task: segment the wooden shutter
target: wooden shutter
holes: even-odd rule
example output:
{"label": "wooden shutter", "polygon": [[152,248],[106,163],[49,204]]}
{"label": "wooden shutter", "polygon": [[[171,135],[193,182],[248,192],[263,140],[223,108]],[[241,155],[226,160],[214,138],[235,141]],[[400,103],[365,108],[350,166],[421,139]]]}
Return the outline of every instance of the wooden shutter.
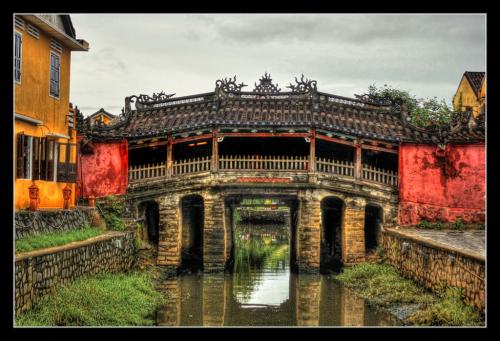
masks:
{"label": "wooden shutter", "polygon": [[24,151],[25,142],[24,144],[25,139],[25,135],[23,133],[19,133],[17,137],[16,164],[16,177],[19,178],[24,178],[25,169],[24,168],[25,163],[24,161],[25,149]]}
{"label": "wooden shutter", "polygon": [[32,137],[33,141],[33,145],[32,146],[33,150],[32,157],[32,179],[35,180],[39,180],[41,177],[41,139],[38,137]]}
{"label": "wooden shutter", "polygon": [[[75,153],[76,149],[76,144],[67,143],[65,144],[58,144],[59,153],[57,168],[57,181],[59,182],[76,183],[77,172],[76,161],[76,153],[74,156],[76,162],[71,162],[71,155]],[[62,152],[64,152],[64,157],[62,153]]]}

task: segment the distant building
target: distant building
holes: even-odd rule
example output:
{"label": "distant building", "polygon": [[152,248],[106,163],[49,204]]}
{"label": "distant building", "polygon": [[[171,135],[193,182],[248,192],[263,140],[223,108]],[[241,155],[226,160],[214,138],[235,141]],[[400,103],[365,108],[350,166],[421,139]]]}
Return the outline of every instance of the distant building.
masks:
{"label": "distant building", "polygon": [[45,15],[15,15],[14,40],[14,68],[15,154],[16,158],[15,181],[15,210],[29,207],[29,188],[34,182],[39,189],[39,208],[63,208],[63,190],[67,183],[72,190],[70,205],[74,205],[76,173],[76,111],[69,101],[70,91],[71,51],[88,51],[89,47],[87,42],[77,38],[69,15]]}
{"label": "distant building", "polygon": [[486,82],[485,72],[476,72],[466,71],[463,75],[453,99],[453,105],[456,111],[465,111],[470,109],[475,117],[485,110],[485,104]]}
{"label": "distant building", "polygon": [[117,116],[112,114],[102,108],[98,110],[98,111],[91,115],[87,118],[89,122],[89,126],[92,127],[97,123],[99,122],[104,125],[107,125],[111,123]]}

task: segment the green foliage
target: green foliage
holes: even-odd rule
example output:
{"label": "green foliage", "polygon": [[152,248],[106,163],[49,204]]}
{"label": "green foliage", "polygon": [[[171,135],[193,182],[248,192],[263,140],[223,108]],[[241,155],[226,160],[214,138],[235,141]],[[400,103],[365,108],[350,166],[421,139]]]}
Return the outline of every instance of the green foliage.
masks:
{"label": "green foliage", "polygon": [[461,218],[457,218],[453,224],[453,229],[461,231],[465,229],[466,227]]}
{"label": "green foliage", "polygon": [[85,240],[102,234],[106,231],[91,227],[87,225],[84,228],[76,230],[65,231],[61,232],[49,233],[34,235],[18,239],[15,243],[16,252],[27,252],[39,249],[63,245],[73,242]]}
{"label": "green foliage", "polygon": [[440,230],[444,227],[442,222],[440,221],[432,222],[432,223],[425,220],[422,220],[421,222],[416,225],[416,227],[424,229],[435,229]]}
{"label": "green foliage", "polygon": [[460,289],[447,287],[441,288],[435,296],[431,294],[411,280],[403,277],[398,273],[396,268],[388,264],[362,263],[345,269],[343,273],[335,277],[347,287],[352,289],[358,295],[366,299],[368,303],[386,307],[393,306],[397,304],[420,304],[420,308],[408,318],[406,322],[415,325],[429,325],[452,326],[480,325],[484,324],[478,312],[472,307],[465,304]]}
{"label": "green foliage", "polygon": [[68,285],[62,285],[53,293],[43,297],[31,310],[22,313],[16,317],[16,325],[25,326],[139,326],[154,325],[154,313],[163,301],[161,294],[155,290],[152,276],[147,273],[133,273],[129,274],[110,274],[102,275],[92,278],[82,278]]}
{"label": "green foliage", "polygon": [[478,312],[464,303],[461,291],[459,288],[448,288],[438,293],[439,300],[434,304],[428,306],[409,317],[409,321],[417,325],[445,326],[471,326],[484,325]]}
{"label": "green foliage", "polygon": [[436,97],[424,99],[418,99],[406,90],[399,90],[385,84],[382,88],[378,88],[373,84],[368,87],[368,92],[369,94],[389,101],[393,103],[402,103],[408,112],[412,123],[423,128],[430,125],[439,125],[448,124],[451,119],[453,111],[446,103],[444,100],[439,101]]}
{"label": "green foliage", "polygon": [[97,205],[100,209],[102,213],[108,229],[118,231],[122,231],[126,230],[126,226],[121,218],[124,214],[124,203],[123,198],[115,196],[107,196],[98,200]]}
{"label": "green foliage", "polygon": [[414,282],[399,275],[396,269],[392,266],[387,264],[367,263],[363,263],[349,268],[344,269],[344,272],[336,277],[340,281],[349,288],[355,290],[358,294],[372,303],[383,306],[389,306],[398,303],[408,304],[415,303],[430,303],[434,300],[433,296],[417,285]]}

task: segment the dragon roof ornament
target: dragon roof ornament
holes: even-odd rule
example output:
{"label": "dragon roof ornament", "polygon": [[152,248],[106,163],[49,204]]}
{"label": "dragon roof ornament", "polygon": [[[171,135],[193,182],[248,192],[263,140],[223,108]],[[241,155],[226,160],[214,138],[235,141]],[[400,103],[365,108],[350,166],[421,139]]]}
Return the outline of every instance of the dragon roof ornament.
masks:
{"label": "dragon roof ornament", "polygon": [[291,84],[286,88],[290,88],[294,93],[317,92],[317,81],[315,80],[304,79],[304,75],[302,74],[299,82],[296,76],[295,79],[296,85]]}
{"label": "dragon roof ornament", "polygon": [[248,86],[242,82],[239,84],[236,83],[236,74],[233,78],[229,77],[229,78],[220,79],[216,81],[216,88],[222,89],[225,92],[234,92],[239,93],[243,87],[244,87]]}
{"label": "dragon roof ornament", "polygon": [[125,111],[130,113],[131,109],[131,103],[134,103],[134,97],[135,99],[135,105],[136,109],[140,109],[146,106],[152,105],[163,102],[174,96],[176,93],[167,95],[164,91],[158,92],[160,93],[155,93],[151,96],[143,94],[138,95],[140,96],[135,95],[129,96],[125,98]]}

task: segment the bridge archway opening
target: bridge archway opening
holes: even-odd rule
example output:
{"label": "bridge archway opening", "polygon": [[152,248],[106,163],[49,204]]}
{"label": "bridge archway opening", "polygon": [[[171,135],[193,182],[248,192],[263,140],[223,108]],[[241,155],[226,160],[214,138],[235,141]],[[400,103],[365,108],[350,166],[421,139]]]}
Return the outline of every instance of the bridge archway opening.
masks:
{"label": "bridge archway opening", "polygon": [[292,271],[296,271],[296,235],[298,219],[298,198],[291,196],[257,196],[233,195],[226,199],[227,220],[228,234],[231,243],[229,257],[228,268],[234,272],[239,272],[243,269],[258,268],[266,266],[263,262],[270,259],[277,255],[287,254],[279,261],[280,266],[289,267]]}
{"label": "bridge archway opening", "polygon": [[321,231],[320,262],[320,267],[322,271],[337,270],[342,266],[342,228],[344,217],[345,204],[340,198],[334,197],[326,197],[321,202],[322,227]]}
{"label": "bridge archway opening", "polygon": [[158,245],[159,237],[159,206],[157,202],[153,201],[147,201],[140,204],[139,208],[143,215],[144,226],[143,231],[143,241],[146,241],[150,244],[156,246]]}
{"label": "bridge archway opening", "polygon": [[202,197],[198,195],[190,195],[182,198],[181,201],[181,234],[181,267],[185,269],[197,270],[202,268],[203,264],[203,238],[204,216],[204,202]]}
{"label": "bridge archway opening", "polygon": [[382,208],[376,205],[371,204],[367,204],[365,208],[365,223],[364,227],[365,235],[365,250],[366,254],[373,253],[379,244],[380,240],[381,226],[383,219],[383,212]]}

